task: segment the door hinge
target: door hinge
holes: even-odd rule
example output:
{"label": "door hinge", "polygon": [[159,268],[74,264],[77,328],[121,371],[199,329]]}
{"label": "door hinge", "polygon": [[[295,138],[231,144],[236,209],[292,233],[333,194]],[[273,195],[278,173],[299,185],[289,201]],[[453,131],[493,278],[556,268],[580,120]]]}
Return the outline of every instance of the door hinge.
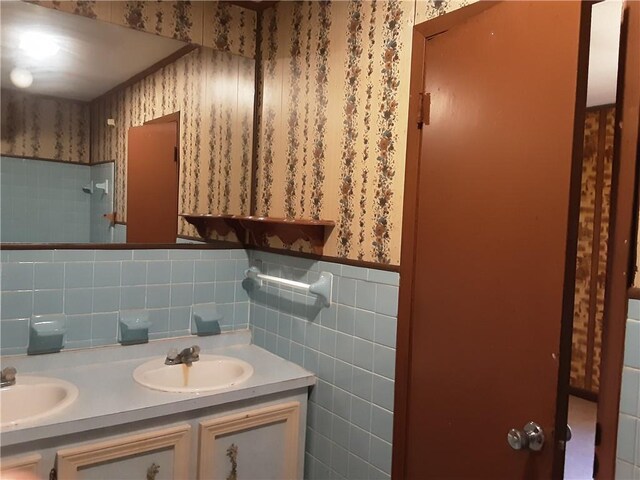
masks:
{"label": "door hinge", "polygon": [[602,431],[601,424],[597,421],[595,428],[595,440],[594,442],[595,446],[599,446],[601,443]]}
{"label": "door hinge", "polygon": [[49,473],[49,480],[57,480],[57,471],[55,467],[51,469]]}
{"label": "door hinge", "polygon": [[593,471],[592,479],[593,478],[597,478],[598,473],[599,469],[599,463],[597,453],[594,452]]}
{"label": "door hinge", "polygon": [[430,110],[431,100],[430,93],[424,92],[419,94],[420,98],[419,104],[418,119],[418,128],[422,128],[423,125],[430,125]]}
{"label": "door hinge", "polygon": [[178,148],[176,145],[174,148],[174,162],[178,163]]}

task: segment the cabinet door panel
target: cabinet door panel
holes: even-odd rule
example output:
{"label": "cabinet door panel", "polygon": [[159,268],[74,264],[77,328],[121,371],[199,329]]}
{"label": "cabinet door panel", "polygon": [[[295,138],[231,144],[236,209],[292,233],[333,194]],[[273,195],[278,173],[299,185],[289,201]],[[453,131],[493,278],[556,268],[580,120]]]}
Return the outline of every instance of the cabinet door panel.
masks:
{"label": "cabinet door panel", "polygon": [[301,474],[298,470],[298,446],[300,405],[298,401],[271,406],[205,421],[200,424],[199,479],[276,480],[301,478]]}
{"label": "cabinet door panel", "polygon": [[40,454],[36,453],[19,457],[2,459],[0,469],[0,477],[5,478],[12,478],[12,475],[31,475],[26,478],[32,478],[33,475],[37,477],[38,471],[38,467],[42,457]]}
{"label": "cabinet door panel", "polygon": [[189,477],[189,439],[191,428],[189,424],[120,437],[99,442],[82,445],[58,451],[57,458],[58,478],[69,480],[100,480],[110,478],[117,478],[122,480],[135,479],[161,480],[170,479],[185,479]]}
{"label": "cabinet door panel", "polygon": [[149,480],[171,480],[173,476],[174,461],[173,460],[174,453],[173,449],[166,448],[157,451],[147,452],[84,466],[78,469],[76,478],[79,480],[103,480],[108,479],[131,480],[139,480],[147,478]]}

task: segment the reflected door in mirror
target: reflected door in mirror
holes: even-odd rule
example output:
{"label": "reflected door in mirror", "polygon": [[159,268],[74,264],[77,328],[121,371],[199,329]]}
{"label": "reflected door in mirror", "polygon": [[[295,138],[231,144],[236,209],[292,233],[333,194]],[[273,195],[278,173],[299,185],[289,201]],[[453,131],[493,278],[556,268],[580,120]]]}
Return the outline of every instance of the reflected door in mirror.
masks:
{"label": "reflected door in mirror", "polygon": [[177,235],[178,189],[177,122],[169,122],[133,127],[128,130],[127,190],[127,243],[175,243]]}

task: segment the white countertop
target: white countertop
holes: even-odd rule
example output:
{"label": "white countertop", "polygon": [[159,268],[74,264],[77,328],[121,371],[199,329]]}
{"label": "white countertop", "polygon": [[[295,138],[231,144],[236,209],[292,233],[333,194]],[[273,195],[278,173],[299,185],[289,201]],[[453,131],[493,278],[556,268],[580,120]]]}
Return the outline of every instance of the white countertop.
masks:
{"label": "white countertop", "polygon": [[[2,368],[11,365],[18,369],[17,382],[21,374],[34,374],[68,380],[79,388],[79,395],[76,401],[63,411],[33,423],[24,423],[1,429],[0,445],[4,446],[101,428],[250,399],[265,395],[303,388],[315,384],[314,374],[257,346],[250,344],[250,332],[229,333],[210,337],[185,337],[153,341],[147,344],[131,346],[113,346],[36,356],[2,356]],[[201,393],[175,393],[152,390],[137,384],[133,379],[132,372],[138,366],[153,357],[164,356],[171,347],[181,349],[194,344],[199,344],[202,353],[212,353],[238,358],[251,364],[254,369],[253,375],[242,384],[225,389]]]}

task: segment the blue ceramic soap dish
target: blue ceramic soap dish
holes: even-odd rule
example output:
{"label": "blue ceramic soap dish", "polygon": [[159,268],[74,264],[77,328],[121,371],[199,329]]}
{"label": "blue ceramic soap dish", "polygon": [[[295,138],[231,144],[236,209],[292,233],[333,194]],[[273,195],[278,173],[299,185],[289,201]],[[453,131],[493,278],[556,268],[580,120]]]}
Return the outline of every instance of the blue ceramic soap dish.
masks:
{"label": "blue ceramic soap dish", "polygon": [[130,345],[146,343],[149,341],[148,334],[149,328],[152,324],[149,320],[149,314],[147,310],[129,310],[125,311],[121,311],[119,319],[119,342],[123,345]]}
{"label": "blue ceramic soap dish", "polygon": [[54,315],[44,315],[31,317],[30,321],[29,336],[29,343],[27,353],[31,355],[36,354],[52,353],[59,352],[64,346],[64,336],[66,332],[66,318],[64,314],[58,314]]}
{"label": "blue ceramic soap dish", "polygon": [[220,322],[224,317],[219,311],[216,304],[212,302],[213,303],[197,304],[192,307],[192,314],[193,320],[191,326],[191,333],[200,336],[207,336],[221,334]]}

